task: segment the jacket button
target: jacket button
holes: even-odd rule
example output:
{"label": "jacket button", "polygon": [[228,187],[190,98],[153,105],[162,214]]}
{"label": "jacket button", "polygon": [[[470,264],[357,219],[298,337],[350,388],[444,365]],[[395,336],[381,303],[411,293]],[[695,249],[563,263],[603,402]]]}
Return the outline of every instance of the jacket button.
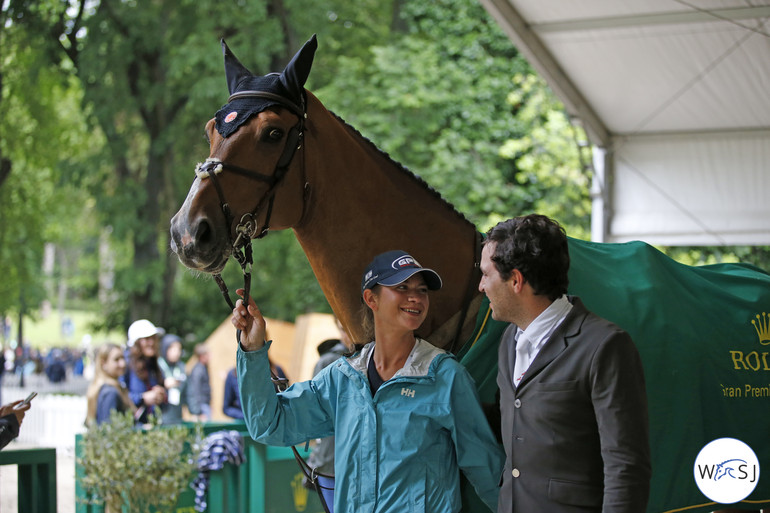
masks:
{"label": "jacket button", "polygon": [[512,471],[512,475],[514,478],[518,478],[520,475],[520,471],[516,468],[515,467]]}
{"label": "jacket button", "polygon": [[517,398],[516,400],[515,398],[514,404],[515,408],[520,408],[521,406],[521,400]]}

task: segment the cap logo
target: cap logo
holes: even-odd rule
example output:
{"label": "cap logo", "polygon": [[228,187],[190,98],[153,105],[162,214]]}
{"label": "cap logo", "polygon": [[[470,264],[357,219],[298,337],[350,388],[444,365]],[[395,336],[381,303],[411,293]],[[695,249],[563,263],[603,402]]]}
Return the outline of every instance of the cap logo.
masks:
{"label": "cap logo", "polygon": [[365,276],[364,281],[366,281],[370,280],[373,274],[373,270],[372,272],[371,270],[367,272]]}
{"label": "cap logo", "polygon": [[229,123],[236,119],[237,115],[238,115],[237,111],[233,111],[228,114],[227,115],[224,120],[227,123]]}
{"label": "cap logo", "polygon": [[402,268],[407,267],[419,266],[415,259],[408,255],[397,258],[392,264],[392,267],[397,270]]}

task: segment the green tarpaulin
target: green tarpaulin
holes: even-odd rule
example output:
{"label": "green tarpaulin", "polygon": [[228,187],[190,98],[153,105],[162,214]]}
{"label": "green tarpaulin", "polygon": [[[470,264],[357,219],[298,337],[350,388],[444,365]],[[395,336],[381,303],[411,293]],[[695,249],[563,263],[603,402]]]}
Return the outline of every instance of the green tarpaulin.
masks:
{"label": "green tarpaulin", "polygon": [[[603,244],[570,239],[571,268],[569,293],[580,297],[589,309],[621,326],[633,337],[643,360],[649,405],[653,474],[648,512],[704,512],[724,508],[711,501],[700,492],[693,477],[695,459],[704,445],[718,438],[736,438],[748,444],[757,455],[760,465],[770,475],[770,296],[770,275],[754,267],[738,264],[725,264],[695,267],[679,264],[645,243]],[[477,331],[484,325],[481,336],[474,335],[459,356],[476,380],[483,401],[493,401],[496,389],[497,345],[505,325],[487,318],[486,301],[478,314]],[[761,476],[756,487],[746,500],[730,507],[755,510],[770,507],[770,478]]]}

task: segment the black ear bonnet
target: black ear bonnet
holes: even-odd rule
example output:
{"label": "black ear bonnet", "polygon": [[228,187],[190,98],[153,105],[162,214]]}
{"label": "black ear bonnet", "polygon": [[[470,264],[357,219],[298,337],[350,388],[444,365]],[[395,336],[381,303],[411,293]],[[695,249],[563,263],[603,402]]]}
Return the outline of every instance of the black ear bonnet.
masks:
{"label": "black ear bonnet", "polygon": [[[317,45],[316,35],[313,35],[293,58],[282,72],[259,76],[253,74],[239,62],[227,46],[223,39],[221,43],[224,55],[225,69],[230,97],[227,103],[215,114],[216,128],[222,137],[228,137],[253,116],[271,106],[279,106],[290,109],[299,116],[305,116],[305,102],[304,85],[308,77]],[[254,92],[264,93],[258,97],[249,94]]]}

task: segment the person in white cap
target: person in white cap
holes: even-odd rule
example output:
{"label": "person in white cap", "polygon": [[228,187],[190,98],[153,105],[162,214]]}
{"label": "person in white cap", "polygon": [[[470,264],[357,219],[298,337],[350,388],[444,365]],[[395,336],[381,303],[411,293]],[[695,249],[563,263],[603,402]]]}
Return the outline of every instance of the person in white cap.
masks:
{"label": "person in white cap", "polygon": [[167,392],[163,385],[164,378],[158,362],[159,350],[159,336],[163,334],[164,330],[157,328],[150,320],[143,319],[133,322],[128,330],[129,362],[129,369],[124,379],[131,399],[136,406],[136,421],[140,424],[147,423],[149,415],[157,413],[154,406],[159,406],[165,403],[167,399]]}
{"label": "person in white cap", "polygon": [[442,283],[438,273],[420,266],[412,256],[402,251],[391,251],[378,255],[364,272],[361,285],[362,298],[373,325],[373,339],[350,358],[343,356],[319,372],[311,381],[297,383],[276,395],[269,377],[268,343],[265,339],[265,320],[252,298],[247,309],[239,299],[231,317],[233,325],[242,331],[237,354],[238,380],[246,424],[253,439],[269,445],[289,445],[335,435],[334,509],[335,513],[427,511],[454,513],[461,511],[460,474],[461,470],[491,512],[496,508],[504,456],[483,413],[474,382],[466,369],[451,355],[414,335],[425,319],[430,305],[429,291],[441,289]]}

